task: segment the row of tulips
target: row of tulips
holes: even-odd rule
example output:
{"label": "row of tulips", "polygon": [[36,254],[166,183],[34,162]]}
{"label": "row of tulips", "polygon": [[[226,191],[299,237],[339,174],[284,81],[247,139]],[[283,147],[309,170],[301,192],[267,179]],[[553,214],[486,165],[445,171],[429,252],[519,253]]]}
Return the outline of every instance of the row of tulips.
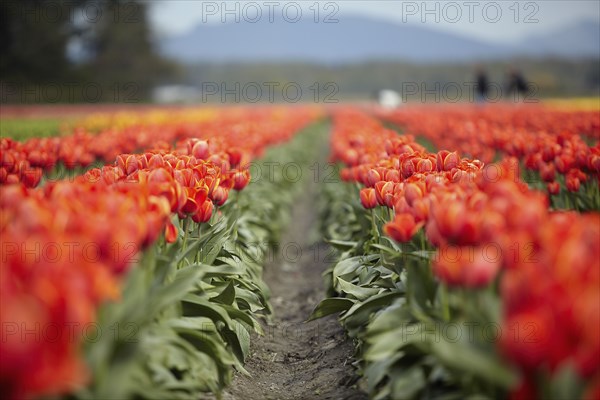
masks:
{"label": "row of tulips", "polygon": [[[107,116],[94,116],[88,117],[75,127],[72,134],[47,138],[34,138],[21,142],[6,138],[0,139],[0,185],[20,182],[29,187],[36,187],[40,182],[44,174],[49,175],[59,166],[72,170],[81,167],[90,169],[95,161],[110,163],[120,154],[135,153],[151,149],[170,150],[175,142],[200,137],[210,142],[210,154],[219,162],[220,158],[239,157],[244,154],[253,157],[260,156],[264,142],[273,142],[278,140],[277,134],[287,125],[294,123],[294,115],[281,109],[266,108],[248,109],[239,108],[230,110],[202,110],[186,109],[169,113],[162,111],[151,111],[138,115],[131,113],[120,114],[111,118]],[[260,140],[255,139],[257,129],[261,129]],[[300,111],[299,122],[303,118]]]}
{"label": "row of tulips", "polygon": [[[357,311],[372,299],[356,295],[405,294],[409,311],[396,319],[398,324],[409,324],[416,320],[437,321],[444,324],[462,322],[483,324],[481,317],[470,315],[467,309],[484,307],[482,298],[471,298],[467,301],[455,300],[469,293],[486,293],[487,301],[500,302],[499,310],[489,313],[488,323],[496,324],[504,333],[487,352],[498,355],[496,365],[512,365],[519,378],[494,382],[492,374],[482,376],[484,384],[498,383],[516,398],[534,398],[548,395],[546,385],[570,367],[585,392],[575,391],[577,396],[600,398],[600,215],[550,211],[546,194],[532,190],[519,179],[517,160],[511,157],[486,167],[482,161],[460,157],[458,153],[444,150],[434,153],[428,152],[409,135],[399,136],[365,113],[350,108],[336,112],[332,140],[332,157],[348,166],[340,172],[342,179],[360,184],[360,201],[371,221],[371,237],[360,240],[341,257],[362,256],[354,265],[358,272],[363,264],[377,270],[382,266],[394,272],[386,285],[371,276],[365,281],[365,272],[349,275],[346,263],[343,272],[348,275],[335,275],[341,267],[332,268],[334,289],[354,301],[344,306],[346,323],[352,325]],[[386,356],[397,360],[403,356],[407,342],[390,345],[377,322],[364,322],[374,344],[366,353],[366,358],[380,361],[381,347],[378,340],[388,344]],[[435,341],[423,351],[436,357],[440,363],[457,368]],[[424,384],[408,397],[415,397],[432,388]],[[429,294],[411,298],[409,293],[422,290]],[[414,259],[425,260],[411,270]],[[379,315],[385,319],[390,317],[384,309]],[[393,382],[387,385],[387,394],[395,387]],[[473,339],[468,345],[485,346]],[[385,333],[394,328],[388,322]],[[599,173],[588,172],[595,180]],[[469,371],[474,374],[486,374],[482,371]],[[337,282],[351,277],[350,282]],[[516,329],[515,335],[506,334]]]}
{"label": "row of tulips", "polygon": [[[196,132],[203,137],[178,141],[174,149],[165,150],[166,146],[140,154],[119,154],[114,164],[92,169],[73,180],[49,182],[37,189],[17,182],[0,188],[0,225],[2,256],[0,280],[0,301],[2,326],[0,389],[9,399],[60,393],[79,387],[89,377],[81,356],[81,347],[86,328],[96,321],[98,307],[107,300],[119,300],[123,279],[145,250],[162,238],[183,252],[191,222],[204,223],[218,218],[213,209],[226,203],[230,190],[243,190],[250,178],[247,163],[261,154],[266,146],[288,139],[318,115],[313,110],[299,109],[284,112],[268,110],[258,113],[261,117],[244,121],[250,112],[238,113],[234,119],[225,118],[201,133],[191,124],[186,136]],[[159,142],[165,138],[157,126],[144,134],[158,133],[146,143]],[[182,222],[184,230],[175,223],[178,217]],[[65,140],[76,140],[77,134]],[[181,129],[174,125],[172,131]],[[88,143],[98,143],[96,138]]]}
{"label": "row of tulips", "polygon": [[559,175],[564,176],[564,187],[571,192],[578,192],[582,184],[589,180],[590,185],[598,186],[596,178],[600,172],[600,116],[596,110],[581,111],[575,110],[560,110],[552,107],[537,105],[518,107],[503,105],[471,106],[411,107],[405,110],[385,111],[376,111],[381,117],[406,129],[406,133],[423,136],[440,149],[453,149],[488,163],[500,157],[509,156],[518,158],[527,169],[537,172],[551,194],[558,194],[560,190]]}

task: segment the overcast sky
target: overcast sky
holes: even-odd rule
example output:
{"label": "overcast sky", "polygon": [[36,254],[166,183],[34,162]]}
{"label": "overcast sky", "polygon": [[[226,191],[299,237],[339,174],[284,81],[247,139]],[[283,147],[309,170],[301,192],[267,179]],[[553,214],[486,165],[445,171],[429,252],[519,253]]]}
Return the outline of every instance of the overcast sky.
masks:
{"label": "overcast sky", "polygon": [[151,19],[159,35],[174,35],[188,31],[198,24],[234,23],[236,19],[251,21],[267,21],[271,18],[292,22],[299,13],[305,18],[311,19],[318,23],[333,23],[337,20],[343,22],[344,15],[359,15],[389,20],[402,24],[412,24],[502,43],[515,42],[528,35],[541,34],[583,20],[600,21],[600,0],[575,1],[563,0],[552,0],[530,1],[523,0],[477,1],[466,0],[452,1],[402,1],[398,0],[378,1],[356,0],[330,1],[283,1],[269,0],[247,1],[156,0],[151,2]]}

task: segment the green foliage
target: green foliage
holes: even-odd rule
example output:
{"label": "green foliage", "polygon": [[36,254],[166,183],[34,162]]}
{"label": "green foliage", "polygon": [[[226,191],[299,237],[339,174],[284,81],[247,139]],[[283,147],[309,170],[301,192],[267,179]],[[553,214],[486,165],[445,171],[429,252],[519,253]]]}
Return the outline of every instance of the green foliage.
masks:
{"label": "green foliage", "polygon": [[357,340],[359,360],[370,396],[374,399],[482,399],[503,398],[509,389],[517,384],[519,377],[499,357],[489,329],[499,328],[500,304],[493,288],[473,292],[451,291],[434,278],[429,264],[434,253],[420,233],[412,242],[401,245],[382,235],[382,223],[389,217],[388,210],[381,207],[366,211],[358,201],[356,186],[341,183],[324,185],[321,209],[322,227],[330,242],[338,251],[338,260],[326,271],[326,278],[330,285],[330,297],[322,301],[313,312],[312,319],[335,313],[341,313],[340,318],[349,335]]}
{"label": "green foliage", "polygon": [[64,119],[52,118],[2,118],[0,121],[0,137],[6,137],[21,141],[36,137],[45,137],[56,136],[61,133],[61,127],[64,123]]}
{"label": "green foliage", "polygon": [[92,375],[92,384],[74,395],[79,398],[106,398],[197,399],[201,392],[219,393],[231,381],[233,369],[246,374],[243,364],[249,353],[251,335],[263,333],[259,319],[268,317],[271,310],[268,300],[269,291],[262,279],[262,266],[270,249],[276,242],[289,219],[290,207],[301,185],[286,178],[282,170],[290,159],[306,166],[316,148],[306,145],[316,140],[324,128],[319,125],[301,134],[291,142],[270,152],[258,167],[274,165],[272,177],[256,180],[240,193],[233,193],[228,203],[206,224],[194,224],[187,220],[179,221],[174,217],[175,223],[181,225],[176,243],[168,244],[162,239],[144,253],[139,263],[131,269],[127,277],[121,300],[103,305],[99,313],[96,335],[85,344],[85,352]]}

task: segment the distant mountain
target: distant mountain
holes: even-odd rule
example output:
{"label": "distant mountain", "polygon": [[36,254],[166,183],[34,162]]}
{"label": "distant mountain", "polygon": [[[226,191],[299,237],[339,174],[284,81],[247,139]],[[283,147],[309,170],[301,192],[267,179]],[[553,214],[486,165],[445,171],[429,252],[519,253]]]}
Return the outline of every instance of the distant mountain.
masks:
{"label": "distant mountain", "polygon": [[544,35],[537,35],[526,38],[519,47],[518,52],[526,55],[537,56],[592,57],[600,57],[600,23],[592,21],[581,21],[581,22],[558,29]]}
{"label": "distant mountain", "polygon": [[338,23],[315,23],[311,20],[302,20],[296,23],[289,23],[282,20],[271,23],[266,19],[253,23],[246,22],[210,25],[199,25],[188,33],[163,40],[160,44],[161,51],[168,56],[185,63],[206,62],[265,62],[292,61],[331,64],[354,63],[369,60],[380,60],[420,62],[462,62],[466,61],[500,59],[520,55],[542,56],[551,55],[571,57],[578,56],[600,56],[600,23],[588,22],[567,27],[543,36],[530,37],[516,45],[501,45],[463,36],[445,33],[422,26],[416,26],[353,16],[340,18]]}

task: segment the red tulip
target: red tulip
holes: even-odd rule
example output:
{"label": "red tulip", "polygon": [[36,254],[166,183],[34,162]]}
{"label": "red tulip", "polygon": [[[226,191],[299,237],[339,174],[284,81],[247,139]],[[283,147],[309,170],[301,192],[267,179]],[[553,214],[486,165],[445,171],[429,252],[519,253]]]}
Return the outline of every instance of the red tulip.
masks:
{"label": "red tulip", "polygon": [[241,170],[243,171],[238,171],[234,172],[233,180],[234,182],[233,189],[237,190],[237,191],[241,190],[246,187],[250,180],[250,174],[248,170]]}
{"label": "red tulip", "polygon": [[214,201],[216,205],[221,206],[227,201],[228,195],[228,190],[223,187],[219,186],[220,187],[215,188],[212,193],[211,196],[212,200]]}
{"label": "red tulip", "polygon": [[168,221],[166,226],[165,229],[165,240],[169,243],[174,243],[177,239],[178,233],[177,229],[173,224],[172,222]]}
{"label": "red tulip", "polygon": [[550,195],[556,195],[560,193],[560,185],[558,182],[555,181],[547,183],[547,189]]}
{"label": "red tulip", "polygon": [[500,269],[501,261],[501,251],[497,246],[489,245],[491,246],[471,247],[463,247],[447,246],[440,248],[437,256],[432,266],[434,272],[439,279],[449,285],[475,288],[487,286],[495,277]]}
{"label": "red tulip", "polygon": [[566,185],[567,189],[571,192],[578,192],[580,188],[580,182],[579,178],[571,174],[568,174],[566,178]]}
{"label": "red tulip", "polygon": [[540,165],[540,170],[539,168],[540,175],[543,181],[548,183],[554,181],[556,176],[554,164],[550,164],[544,163]]}
{"label": "red tulip", "polygon": [[243,155],[242,151],[238,148],[229,148],[227,151],[229,158],[228,157],[229,162],[232,167],[237,167],[240,165]]}

